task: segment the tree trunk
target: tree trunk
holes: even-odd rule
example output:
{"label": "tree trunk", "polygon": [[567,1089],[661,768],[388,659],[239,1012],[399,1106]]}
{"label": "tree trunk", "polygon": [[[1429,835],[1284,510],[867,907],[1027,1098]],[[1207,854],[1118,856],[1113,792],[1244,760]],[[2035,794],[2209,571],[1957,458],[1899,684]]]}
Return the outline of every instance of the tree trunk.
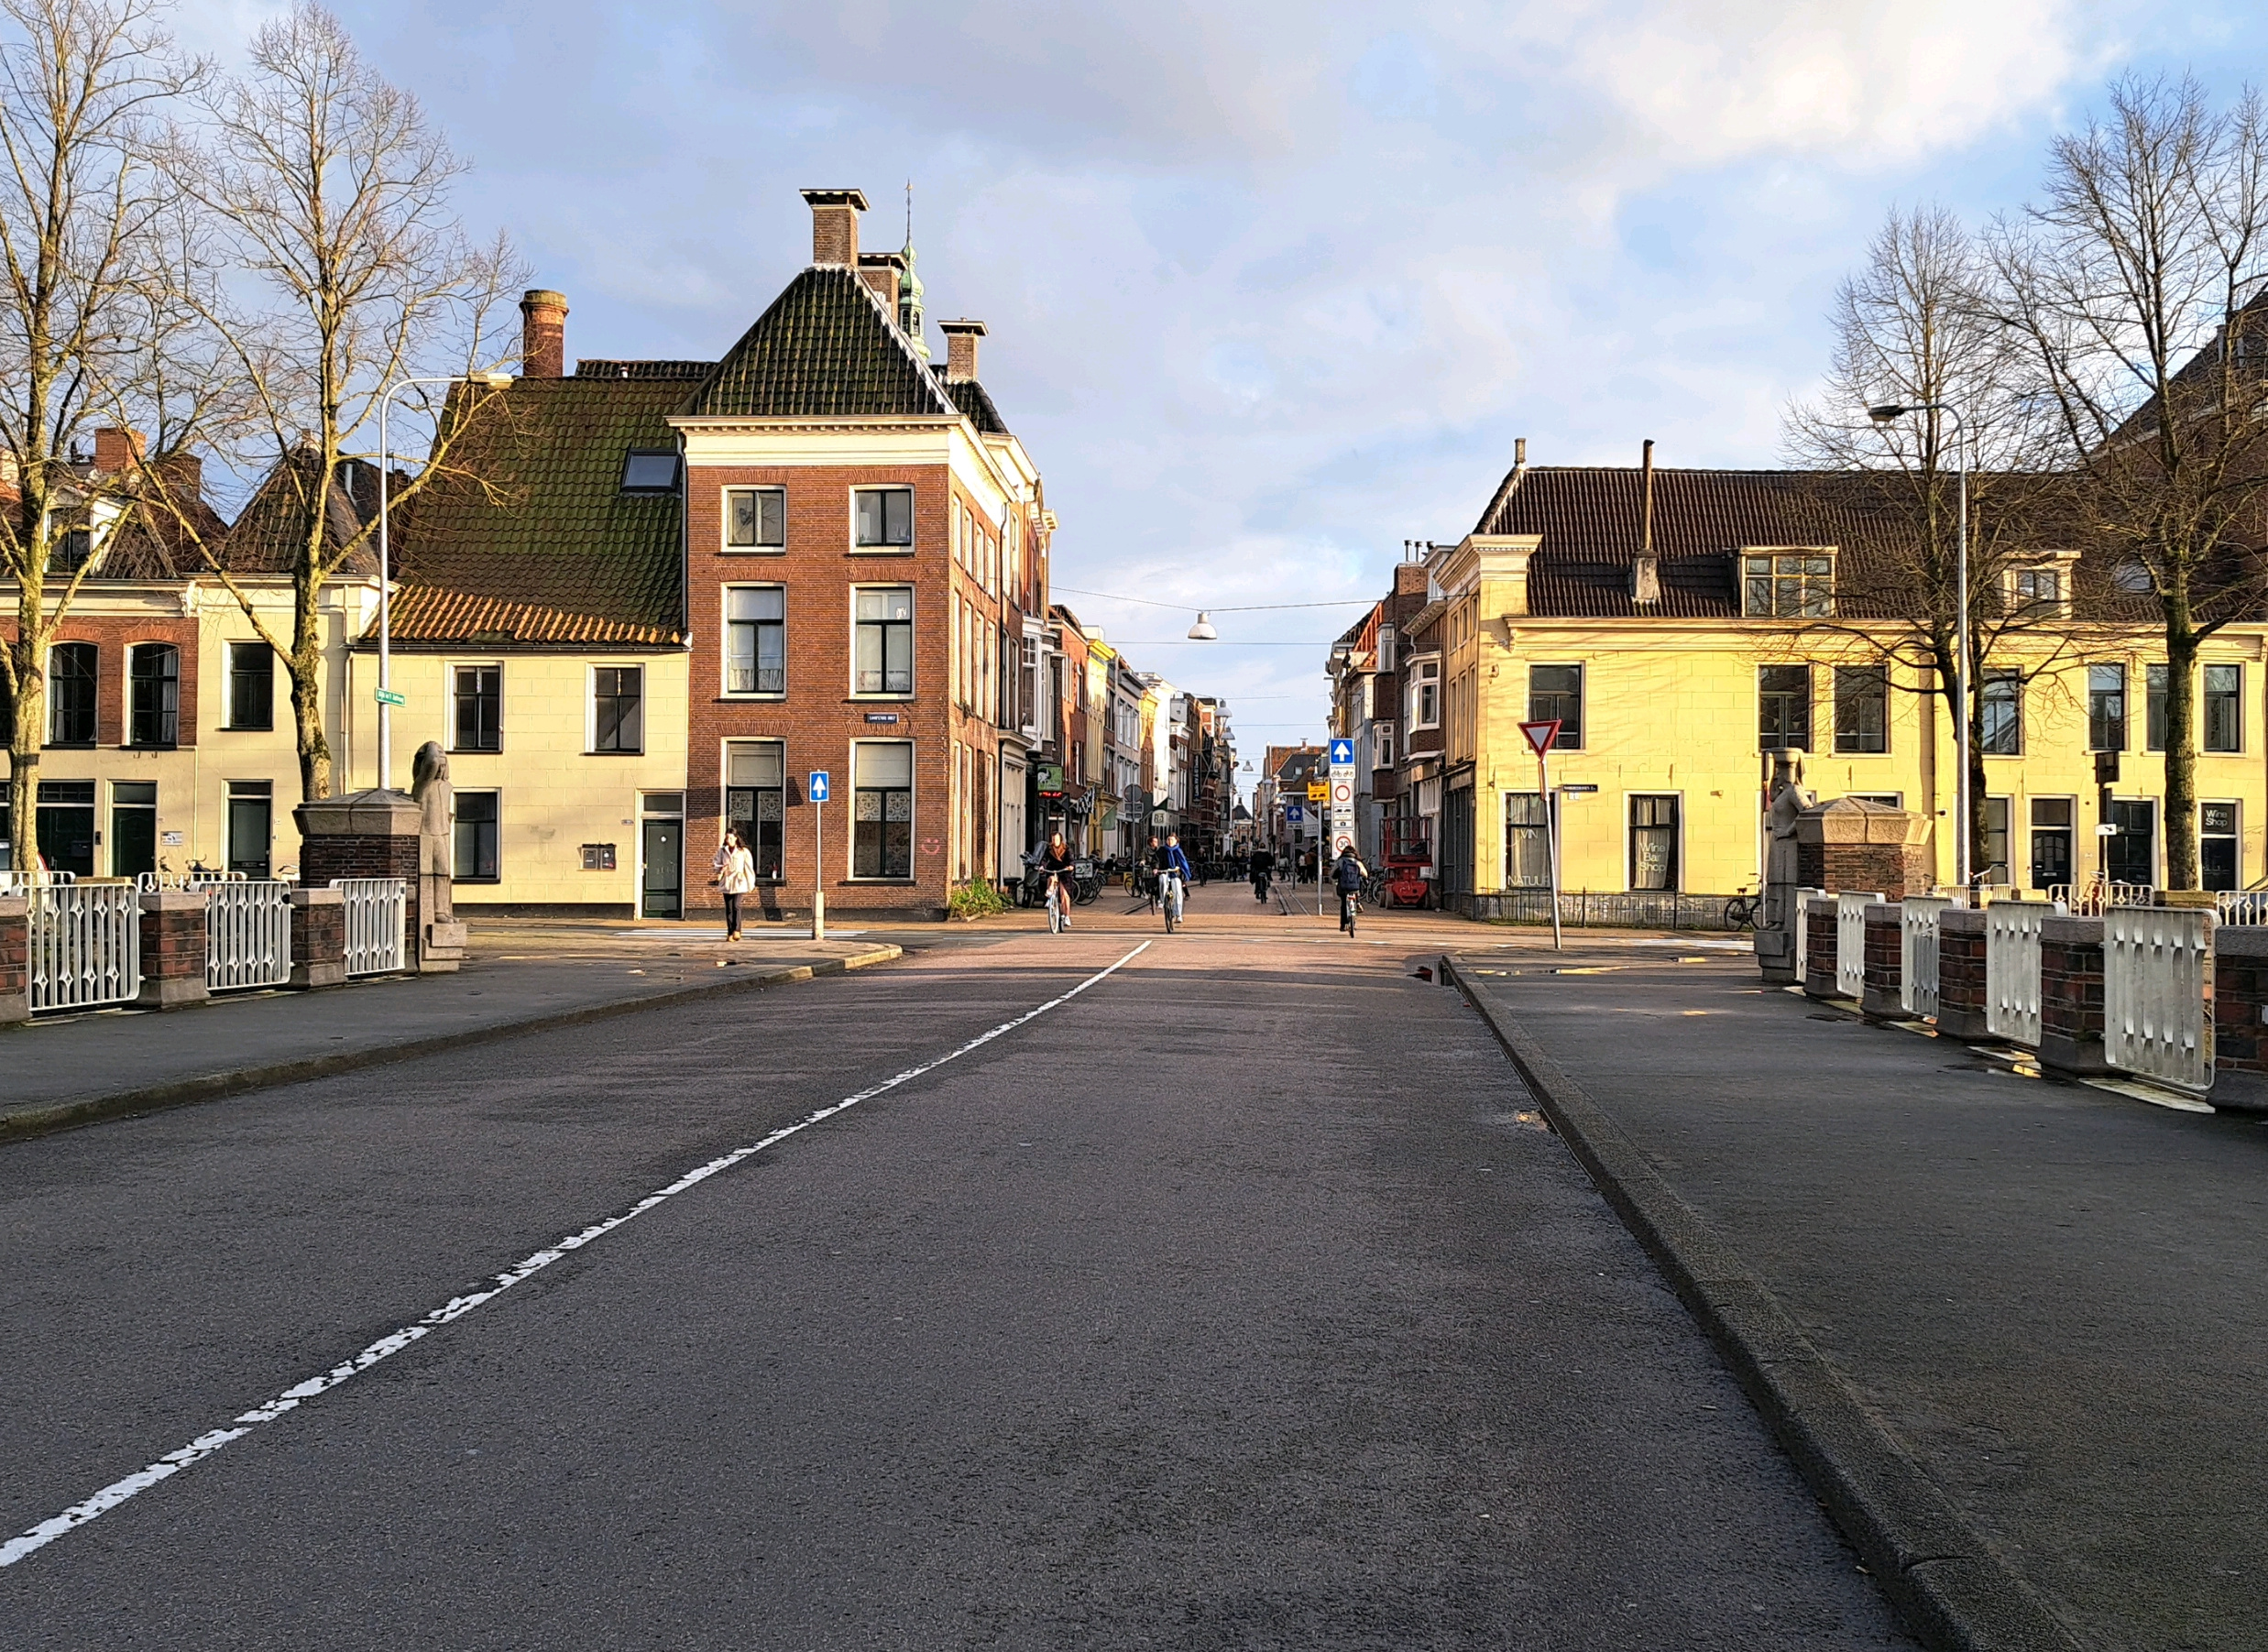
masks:
{"label": "tree trunk", "polygon": [[46,714],[44,672],[31,667],[28,657],[37,651],[18,651],[17,691],[14,698],[9,739],[11,760],[7,795],[10,828],[9,869],[21,874],[32,871],[37,864],[37,788]]}
{"label": "tree trunk", "polygon": [[2166,636],[2167,659],[2164,755],[2165,771],[2164,870],[2164,888],[2191,891],[2198,887],[2197,818],[2195,713],[2198,641],[2187,625],[2169,620]]}
{"label": "tree trunk", "polygon": [[323,662],[319,627],[322,622],[320,605],[321,576],[303,564],[296,577],[291,658],[288,662],[294,717],[295,740],[304,803],[329,797],[333,791],[333,758],[324,731],[322,714]]}

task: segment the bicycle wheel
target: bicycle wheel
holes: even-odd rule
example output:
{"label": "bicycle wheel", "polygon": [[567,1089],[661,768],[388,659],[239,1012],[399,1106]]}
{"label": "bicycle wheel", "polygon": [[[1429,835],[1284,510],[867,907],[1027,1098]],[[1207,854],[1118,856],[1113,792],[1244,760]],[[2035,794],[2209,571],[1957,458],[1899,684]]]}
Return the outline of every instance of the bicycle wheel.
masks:
{"label": "bicycle wheel", "polygon": [[1062,913],[1059,900],[1051,892],[1046,901],[1047,918],[1051,934],[1060,934],[1062,927]]}

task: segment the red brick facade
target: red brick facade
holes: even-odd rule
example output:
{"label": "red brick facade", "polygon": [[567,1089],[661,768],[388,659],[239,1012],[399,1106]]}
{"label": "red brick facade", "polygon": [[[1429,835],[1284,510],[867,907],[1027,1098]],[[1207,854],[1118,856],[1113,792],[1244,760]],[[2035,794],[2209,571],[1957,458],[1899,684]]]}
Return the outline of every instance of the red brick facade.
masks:
{"label": "red brick facade", "polygon": [[[195,618],[174,616],[96,617],[70,614],[53,637],[53,643],[91,642],[96,646],[95,746],[115,748],[126,744],[128,732],[130,650],[139,643],[166,643],[176,648],[179,687],[177,747],[187,748],[195,743],[197,727],[198,628]],[[13,621],[0,625],[0,639],[12,640],[16,633]]]}
{"label": "red brick facade", "polygon": [[[686,846],[688,908],[720,911],[722,897],[707,888],[707,866],[724,828],[724,741],[752,738],[783,742],[790,803],[800,800],[809,771],[827,770],[834,790],[827,806],[825,888],[830,914],[943,913],[959,861],[981,879],[999,868],[998,733],[992,720],[1003,675],[1016,670],[1017,642],[1003,623],[1007,606],[956,559],[959,511],[970,510],[977,541],[999,540],[1004,525],[987,520],[945,466],[724,466],[696,464],[688,467],[686,508],[691,658]],[[913,741],[912,876],[904,879],[852,878],[853,742],[869,739]],[[785,691],[761,698],[724,694],[724,589],[736,583],[783,586]],[[913,694],[904,695],[855,694],[853,593],[859,585],[904,585],[913,589]],[[912,487],[914,547],[911,551],[853,550],[852,489],[888,484]],[[725,549],[724,490],[737,486],[784,488],[783,551],[733,551]],[[767,912],[807,912],[813,876],[813,810],[807,805],[786,810],[781,881],[760,890],[755,903]],[[981,646],[957,674],[958,604],[972,612],[971,633],[991,632],[993,670],[981,682]],[[956,775],[955,742],[965,750]]]}

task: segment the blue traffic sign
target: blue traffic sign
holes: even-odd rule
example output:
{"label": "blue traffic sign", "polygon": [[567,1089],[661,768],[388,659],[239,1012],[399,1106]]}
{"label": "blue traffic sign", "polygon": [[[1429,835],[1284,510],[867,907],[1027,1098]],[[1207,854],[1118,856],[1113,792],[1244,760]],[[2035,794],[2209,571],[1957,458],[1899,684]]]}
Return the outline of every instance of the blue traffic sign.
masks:
{"label": "blue traffic sign", "polygon": [[831,781],[829,771],[814,771],[810,772],[808,793],[810,801],[816,804],[828,801]]}
{"label": "blue traffic sign", "polygon": [[1295,803],[1287,805],[1286,817],[1287,823],[1293,825],[1302,824],[1304,817],[1304,809],[1301,804]]}
{"label": "blue traffic sign", "polygon": [[1354,760],[1354,747],[1352,739],[1345,738],[1333,738],[1330,744],[1329,762],[1333,766],[1352,764]]}

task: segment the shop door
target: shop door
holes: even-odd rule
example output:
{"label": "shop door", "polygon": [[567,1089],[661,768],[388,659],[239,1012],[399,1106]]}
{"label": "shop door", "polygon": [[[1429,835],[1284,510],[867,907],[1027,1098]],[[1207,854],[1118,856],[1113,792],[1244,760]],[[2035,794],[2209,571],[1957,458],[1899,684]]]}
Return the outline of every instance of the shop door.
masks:
{"label": "shop door", "polygon": [[[682,916],[684,819],[647,814],[641,822],[641,874],[640,916],[654,918],[676,918]],[[669,801],[678,802],[674,793]]]}
{"label": "shop door", "polygon": [[2157,805],[2154,800],[2112,800],[2110,823],[2119,829],[2108,841],[2107,872],[2110,881],[2146,886],[2154,883]]}
{"label": "shop door", "polygon": [[1629,799],[1629,887],[1635,891],[1676,891],[1679,887],[1679,797],[1674,794],[1633,794]]}

